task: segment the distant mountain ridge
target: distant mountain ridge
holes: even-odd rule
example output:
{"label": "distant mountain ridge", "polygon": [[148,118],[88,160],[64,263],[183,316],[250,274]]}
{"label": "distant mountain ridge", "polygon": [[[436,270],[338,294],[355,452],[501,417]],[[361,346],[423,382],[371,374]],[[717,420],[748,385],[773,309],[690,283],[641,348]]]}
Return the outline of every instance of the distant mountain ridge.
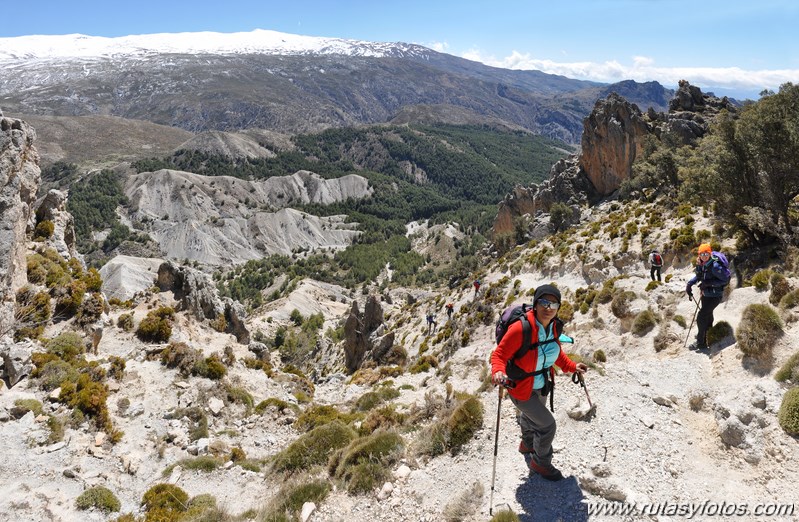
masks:
{"label": "distant mountain ridge", "polygon": [[[0,39],[0,105],[8,114],[61,116],[110,115],[177,127],[193,132],[261,128],[290,134],[315,132],[330,128],[389,122],[397,116],[412,114],[424,121],[468,113],[495,125],[498,121],[568,143],[579,143],[583,118],[589,114],[602,88],[615,88],[540,72],[500,69],[407,43],[380,43],[290,35],[268,31],[245,33],[192,33],[134,36],[110,39],[78,35],[21,37]],[[629,89],[625,96],[644,110],[650,106],[662,111],[672,92],[653,82],[651,89]],[[454,111],[439,110],[449,105]],[[431,115],[427,107],[437,107]]]}

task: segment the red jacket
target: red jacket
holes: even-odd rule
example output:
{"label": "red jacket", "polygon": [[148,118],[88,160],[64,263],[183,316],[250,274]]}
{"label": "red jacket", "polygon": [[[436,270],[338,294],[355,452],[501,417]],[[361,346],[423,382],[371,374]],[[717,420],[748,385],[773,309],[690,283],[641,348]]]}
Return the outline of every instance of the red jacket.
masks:
{"label": "red jacket", "polygon": [[[523,327],[521,321],[517,321],[510,326],[491,356],[491,371],[492,375],[498,371],[506,372],[507,363],[522,346],[522,335]],[[529,399],[533,389],[534,377],[529,377],[516,383],[515,388],[507,390],[509,394],[516,399],[525,401]],[[538,358],[538,349],[534,348],[514,362],[525,372],[532,372],[536,370]],[[566,373],[572,373],[576,371],[576,363],[569,358],[563,350],[558,340],[557,342],[560,352],[554,363]],[[526,315],[531,325],[532,343],[538,342],[538,324],[535,319],[534,310],[529,310]],[[561,332],[553,325],[553,335],[557,340]]]}

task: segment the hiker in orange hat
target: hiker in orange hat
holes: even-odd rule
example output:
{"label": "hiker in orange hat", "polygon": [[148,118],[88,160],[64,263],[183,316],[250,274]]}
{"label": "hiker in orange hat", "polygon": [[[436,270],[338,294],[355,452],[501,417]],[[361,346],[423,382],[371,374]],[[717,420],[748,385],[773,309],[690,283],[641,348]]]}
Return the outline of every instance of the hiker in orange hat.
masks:
{"label": "hiker in orange hat", "polygon": [[693,285],[698,283],[700,288],[700,299],[697,320],[698,331],[695,343],[691,345],[689,349],[706,352],[708,348],[706,338],[707,331],[713,324],[714,320],[713,311],[720,304],[724,294],[724,290],[730,279],[729,265],[724,254],[712,251],[711,244],[703,243],[698,248],[698,255],[694,277],[689,280],[686,287],[686,292],[691,300],[695,299],[692,292]]}

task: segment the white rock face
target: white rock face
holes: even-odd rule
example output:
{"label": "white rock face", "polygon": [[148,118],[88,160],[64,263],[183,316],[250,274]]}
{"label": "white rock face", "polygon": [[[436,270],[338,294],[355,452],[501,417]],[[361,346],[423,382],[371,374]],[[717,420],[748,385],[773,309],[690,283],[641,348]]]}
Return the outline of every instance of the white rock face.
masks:
{"label": "white rock face", "polygon": [[287,207],[302,204],[329,204],[345,200],[368,197],[373,191],[365,178],[355,175],[329,180],[307,171],[300,171],[292,175],[251,182],[232,177],[212,177],[171,170],[161,170],[156,172],[133,175],[128,178],[125,191],[131,202],[131,220],[142,222],[150,235],[157,241],[169,258],[193,260],[215,266],[241,263],[276,253],[289,255],[298,250],[342,249],[349,245],[359,233],[352,224],[344,223],[345,216],[318,217]]}
{"label": "white rock face", "polygon": [[153,258],[141,258],[122,255],[118,255],[108,262],[99,270],[103,281],[102,290],[109,298],[117,298],[123,301],[132,298],[135,293],[152,287],[157,276],[159,267],[164,260]]}

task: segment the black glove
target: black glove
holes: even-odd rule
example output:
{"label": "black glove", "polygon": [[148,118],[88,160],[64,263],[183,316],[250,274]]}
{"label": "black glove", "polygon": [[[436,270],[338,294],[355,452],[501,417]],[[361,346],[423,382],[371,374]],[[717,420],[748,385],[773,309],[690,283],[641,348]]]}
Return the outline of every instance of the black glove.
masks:
{"label": "black glove", "polygon": [[693,301],[692,286],[693,285],[688,284],[686,287],[686,292],[688,296],[689,300]]}

